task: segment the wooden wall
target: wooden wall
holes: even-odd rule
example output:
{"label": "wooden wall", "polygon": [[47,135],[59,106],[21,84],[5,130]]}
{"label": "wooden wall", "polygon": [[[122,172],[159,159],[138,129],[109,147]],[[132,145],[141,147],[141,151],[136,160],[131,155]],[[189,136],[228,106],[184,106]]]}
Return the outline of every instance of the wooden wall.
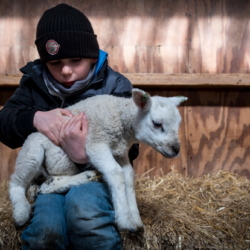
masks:
{"label": "wooden wall", "polygon": [[155,1],[149,0],[93,0],[89,1],[77,0],[45,0],[41,1],[19,0],[1,0],[0,9],[0,45],[1,49],[0,66],[0,74],[15,74],[19,72],[19,68],[27,62],[36,58],[37,54],[34,43],[36,26],[40,17],[45,10],[59,3],[64,2],[82,10],[89,18],[98,37],[100,47],[109,53],[109,60],[112,67],[120,72],[161,73],[250,73],[250,25],[249,21],[250,5],[250,0],[159,0]]}
{"label": "wooden wall", "polygon": [[[140,175],[152,168],[151,174],[168,173],[172,167],[181,173],[195,176],[199,176],[222,168],[234,172],[250,177],[250,168],[248,163],[250,159],[250,113],[249,109],[250,103],[250,23],[249,19],[250,7],[250,0],[161,0],[156,1],[146,0],[98,0],[84,1],[78,0],[58,1],[1,0],[0,9],[0,45],[1,49],[0,66],[0,106],[2,106],[17,86],[8,87],[1,81],[1,77],[20,73],[19,68],[29,61],[37,58],[37,53],[34,45],[36,25],[40,17],[45,10],[61,2],[67,3],[83,11],[91,20],[101,48],[109,53],[109,63],[112,68],[128,75],[137,73],[154,74],[164,74],[166,80],[159,88],[154,81],[146,86],[140,86],[152,94],[156,94],[164,96],[181,95],[189,96],[189,100],[179,108],[183,119],[180,131],[180,136],[182,145],[180,157],[173,159],[165,159],[158,153],[141,144],[141,153],[135,164],[136,172]],[[169,76],[176,76],[177,82],[179,74],[198,74],[198,80],[202,78],[202,74],[216,75],[238,73],[244,74],[246,86],[239,88],[232,88],[218,85],[217,88],[186,86],[178,87],[170,84]],[[0,143],[0,178],[7,179],[13,170],[13,165],[18,150],[11,150]],[[239,77],[236,84],[241,82]]]}

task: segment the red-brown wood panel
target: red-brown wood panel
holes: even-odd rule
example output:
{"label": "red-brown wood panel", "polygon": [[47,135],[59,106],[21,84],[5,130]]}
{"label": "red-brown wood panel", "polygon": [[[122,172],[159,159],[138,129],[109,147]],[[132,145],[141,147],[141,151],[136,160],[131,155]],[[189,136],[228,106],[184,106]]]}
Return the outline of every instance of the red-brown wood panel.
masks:
{"label": "red-brown wood panel", "polygon": [[101,0],[83,1],[79,0],[61,1],[57,0],[53,1],[2,0],[0,7],[0,45],[1,49],[0,66],[0,74],[19,74],[19,68],[29,61],[38,58],[34,42],[37,22],[44,11],[62,2],[68,3],[84,12],[89,18],[98,37],[100,48],[109,52],[109,65],[120,72],[163,73],[249,73],[250,57],[250,31],[249,17],[250,7],[250,2],[234,0],[206,0],[202,1],[196,0],[160,0],[156,1],[146,0],[129,0],[121,1],[111,0],[107,1]]}
{"label": "red-brown wood panel", "polygon": [[206,0],[202,1],[196,0],[190,0],[189,3],[190,22],[189,45],[189,73],[197,73],[201,72],[206,73],[242,73],[240,72],[250,73],[250,24],[249,20],[250,6],[250,1],[239,1],[233,0],[228,1],[224,0],[216,1]]}

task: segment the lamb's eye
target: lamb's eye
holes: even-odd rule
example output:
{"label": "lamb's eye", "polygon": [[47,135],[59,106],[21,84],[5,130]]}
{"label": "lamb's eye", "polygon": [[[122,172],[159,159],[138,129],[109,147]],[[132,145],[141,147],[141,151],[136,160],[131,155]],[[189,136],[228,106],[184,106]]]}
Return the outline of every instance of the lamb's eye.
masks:
{"label": "lamb's eye", "polygon": [[164,130],[162,124],[162,123],[156,121],[152,121],[155,127],[158,128],[163,132],[164,132]]}
{"label": "lamb's eye", "polygon": [[152,121],[154,125],[154,126],[159,128],[163,126],[162,125],[161,123],[156,121]]}

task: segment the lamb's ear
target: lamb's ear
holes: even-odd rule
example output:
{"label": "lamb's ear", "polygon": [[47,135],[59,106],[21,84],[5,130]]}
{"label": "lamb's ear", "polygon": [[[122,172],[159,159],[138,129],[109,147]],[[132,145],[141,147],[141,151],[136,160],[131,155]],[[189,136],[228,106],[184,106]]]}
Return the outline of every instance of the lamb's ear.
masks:
{"label": "lamb's ear", "polygon": [[178,106],[183,102],[187,100],[188,100],[188,98],[183,96],[178,96],[174,97],[169,97],[170,100],[177,106]]}
{"label": "lamb's ear", "polygon": [[142,90],[134,88],[133,90],[132,88],[132,97],[136,105],[142,110],[146,112],[149,111],[150,108],[152,104],[152,100],[150,95],[146,92]]}

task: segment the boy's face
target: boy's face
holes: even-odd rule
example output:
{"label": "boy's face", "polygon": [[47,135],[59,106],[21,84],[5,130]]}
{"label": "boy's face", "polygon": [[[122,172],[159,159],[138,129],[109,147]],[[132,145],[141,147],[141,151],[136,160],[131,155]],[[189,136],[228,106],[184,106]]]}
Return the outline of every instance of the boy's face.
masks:
{"label": "boy's face", "polygon": [[86,79],[91,69],[92,64],[96,62],[98,60],[96,59],[90,58],[92,59],[86,58],[70,58],[66,59],[63,59],[50,61],[46,63],[48,69],[54,78],[61,84],[65,87],[68,88],[70,87],[77,81]]}

